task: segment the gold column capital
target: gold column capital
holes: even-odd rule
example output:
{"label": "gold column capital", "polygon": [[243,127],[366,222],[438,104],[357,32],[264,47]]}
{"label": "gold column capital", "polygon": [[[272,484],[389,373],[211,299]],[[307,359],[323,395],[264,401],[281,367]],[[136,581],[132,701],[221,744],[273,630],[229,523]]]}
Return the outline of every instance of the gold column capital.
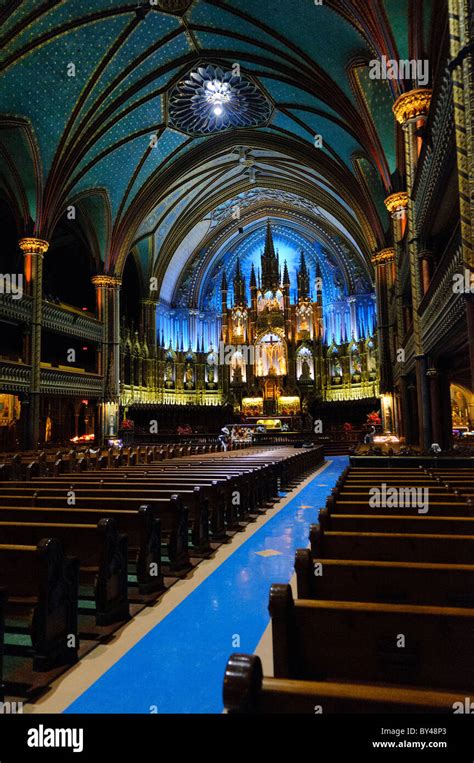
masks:
{"label": "gold column capital", "polygon": [[393,261],[394,261],[395,257],[395,248],[386,248],[375,254],[371,259],[371,261],[375,266],[380,265],[388,264]]}
{"label": "gold column capital", "polygon": [[97,275],[90,278],[93,285],[99,288],[102,287],[114,289],[120,287],[122,283],[122,279],[114,276],[104,275]]}
{"label": "gold column capital", "polygon": [[410,121],[422,117],[426,117],[429,110],[432,94],[432,90],[428,88],[424,89],[417,89],[404,93],[397,99],[392,108],[394,114],[398,123],[404,126]]}
{"label": "gold column capital", "polygon": [[47,251],[49,247],[49,242],[38,238],[32,237],[26,237],[19,240],[19,246],[25,255],[44,255]]}
{"label": "gold column capital", "polygon": [[389,213],[393,214],[403,209],[407,209],[409,198],[408,192],[397,192],[392,194],[385,199],[384,203]]}

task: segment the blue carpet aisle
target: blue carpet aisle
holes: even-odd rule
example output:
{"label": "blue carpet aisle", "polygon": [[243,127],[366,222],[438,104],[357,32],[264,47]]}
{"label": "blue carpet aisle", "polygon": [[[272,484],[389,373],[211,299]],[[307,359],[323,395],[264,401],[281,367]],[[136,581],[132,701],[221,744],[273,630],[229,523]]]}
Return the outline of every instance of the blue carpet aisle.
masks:
{"label": "blue carpet aisle", "polygon": [[[331,457],[332,463],[268,522],[242,545],[165,618],[142,639],[67,709],[66,713],[222,713],[222,684],[226,662],[232,652],[253,653],[269,622],[267,606],[270,584],[289,582],[293,574],[295,549],[308,546],[309,525],[317,520],[317,509],[324,506],[326,498],[342,470],[348,465],[348,457]],[[235,636],[240,637],[240,647],[235,647]]]}

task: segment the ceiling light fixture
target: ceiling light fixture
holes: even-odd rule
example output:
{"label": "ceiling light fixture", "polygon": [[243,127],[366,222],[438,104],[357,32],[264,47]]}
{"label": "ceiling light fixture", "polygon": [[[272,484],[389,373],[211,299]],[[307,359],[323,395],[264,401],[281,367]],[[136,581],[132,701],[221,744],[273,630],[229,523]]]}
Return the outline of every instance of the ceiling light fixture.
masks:
{"label": "ceiling light fixture", "polygon": [[231,96],[230,93],[230,87],[228,83],[216,79],[206,82],[206,99],[212,106],[212,110],[215,116],[221,116],[224,112],[224,105],[229,102]]}

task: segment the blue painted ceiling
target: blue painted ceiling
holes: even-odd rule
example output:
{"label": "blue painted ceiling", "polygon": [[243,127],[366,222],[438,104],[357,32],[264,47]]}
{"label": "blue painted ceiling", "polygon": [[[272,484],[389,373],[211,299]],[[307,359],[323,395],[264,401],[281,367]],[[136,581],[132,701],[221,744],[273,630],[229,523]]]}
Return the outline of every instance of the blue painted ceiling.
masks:
{"label": "blue painted ceiling", "polygon": [[[432,0],[417,0],[422,12],[413,15],[409,0],[385,0],[375,3],[356,0],[326,0],[321,7],[308,0],[155,0],[25,0],[2,6],[0,33],[0,148],[18,170],[14,175],[5,161],[0,168],[0,192],[9,196],[26,230],[49,239],[68,204],[88,197],[95,200],[78,204],[97,243],[105,270],[119,272],[133,246],[144,278],[157,272],[162,276],[185,237],[207,218],[227,200],[252,192],[255,183],[269,190],[297,193],[339,220],[368,264],[363,278],[370,277],[370,252],[383,245],[389,222],[382,201],[391,191],[396,163],[396,133],[391,107],[397,95],[417,83],[370,80],[367,62],[383,55],[399,58],[413,55],[414,24],[420,24],[428,56]],[[274,108],[268,125],[206,136],[188,136],[168,124],[168,94],[190,71],[211,61],[228,71],[238,64],[244,77],[250,78]],[[183,272],[200,250],[199,246],[183,256]],[[249,167],[239,162],[239,146],[250,159]],[[281,247],[289,246],[288,234],[281,228]],[[308,239],[309,233],[301,221],[299,237]],[[323,145],[315,149],[314,138],[320,133]],[[250,262],[253,238],[244,253]]]}

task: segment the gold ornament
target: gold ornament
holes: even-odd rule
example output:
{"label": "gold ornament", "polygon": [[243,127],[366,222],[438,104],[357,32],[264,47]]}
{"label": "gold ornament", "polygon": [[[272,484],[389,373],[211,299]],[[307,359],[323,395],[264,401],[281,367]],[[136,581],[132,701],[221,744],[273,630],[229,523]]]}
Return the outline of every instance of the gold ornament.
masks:
{"label": "gold ornament", "polygon": [[19,240],[19,245],[21,249],[25,255],[44,255],[47,251],[49,247],[49,242],[38,238],[30,237],[26,237]]}
{"label": "gold ornament", "polygon": [[432,89],[416,89],[403,94],[399,97],[393,106],[392,109],[398,122],[403,126],[409,121],[428,115],[432,93]]}
{"label": "gold ornament", "polygon": [[93,276],[91,280],[94,286],[99,287],[112,288],[116,288],[121,286],[122,280],[116,277],[107,275],[97,275]]}
{"label": "gold ornament", "polygon": [[395,250],[392,248],[387,248],[382,250],[373,256],[371,260],[372,264],[377,265],[387,264],[393,261],[395,257]]}
{"label": "gold ornament", "polygon": [[408,202],[409,198],[407,192],[398,192],[392,194],[385,199],[384,203],[389,213],[392,214],[397,211],[404,209],[408,206]]}

